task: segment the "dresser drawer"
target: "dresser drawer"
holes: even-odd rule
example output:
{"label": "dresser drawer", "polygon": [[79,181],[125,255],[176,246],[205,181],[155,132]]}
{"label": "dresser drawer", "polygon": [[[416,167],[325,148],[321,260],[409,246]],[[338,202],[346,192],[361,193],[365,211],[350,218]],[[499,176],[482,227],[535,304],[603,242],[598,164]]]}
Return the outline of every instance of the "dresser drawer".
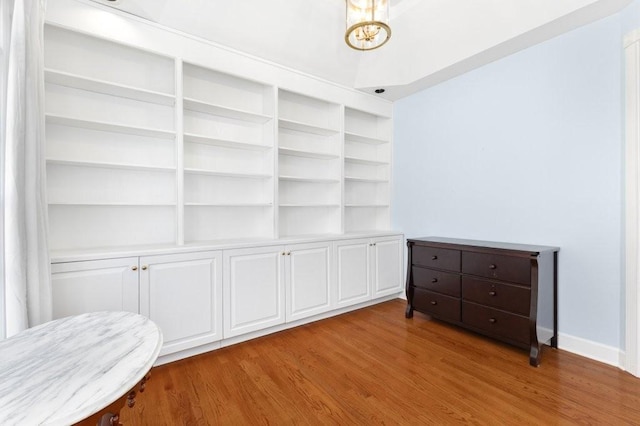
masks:
{"label": "dresser drawer", "polygon": [[466,276],[462,278],[462,295],[463,299],[518,314],[528,316],[530,311],[530,288],[526,287],[522,287],[477,279]]}
{"label": "dresser drawer", "polygon": [[488,335],[502,337],[507,339],[525,344],[529,343],[529,318],[479,305],[466,301],[462,301],[462,322],[467,325],[476,329],[486,331]]}
{"label": "dresser drawer", "polygon": [[433,268],[460,272],[460,251],[421,246],[414,245],[412,249],[412,264],[417,265]]}
{"label": "dresser drawer", "polygon": [[417,266],[412,266],[413,282],[415,286],[436,292],[456,297],[460,297],[460,275],[451,273],[434,270]]}
{"label": "dresser drawer", "polygon": [[413,307],[418,311],[432,315],[435,317],[446,320],[460,322],[460,299],[447,296],[437,293],[417,288],[414,288],[413,303]]}
{"label": "dresser drawer", "polygon": [[518,283],[525,285],[530,285],[531,276],[530,271],[530,259],[521,257],[516,257],[494,254],[467,252],[462,252],[462,272],[469,274]]}

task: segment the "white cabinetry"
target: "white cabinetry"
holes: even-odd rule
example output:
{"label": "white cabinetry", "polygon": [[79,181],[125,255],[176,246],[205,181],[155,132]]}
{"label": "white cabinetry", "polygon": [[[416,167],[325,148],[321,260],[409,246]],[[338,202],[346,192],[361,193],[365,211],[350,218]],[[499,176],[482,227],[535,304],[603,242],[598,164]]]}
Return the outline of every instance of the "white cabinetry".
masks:
{"label": "white cabinetry", "polygon": [[358,239],[341,241],[335,243],[335,249],[337,280],[336,306],[339,307],[349,306],[369,300],[371,296],[370,276],[371,270],[369,256],[369,245],[371,244],[369,239]]}
{"label": "white cabinetry", "polygon": [[228,337],[235,341],[331,315],[337,307],[362,306],[372,300],[389,298],[402,289],[400,243],[372,238],[389,234],[392,104],[385,100],[321,80],[155,26],[147,26],[121,15],[118,25],[103,25],[110,12],[82,2],[57,2],[48,13],[44,39],[47,183],[55,317],[103,309],[139,311],[159,323],[165,335],[163,354],[173,358],[223,345]]}
{"label": "white cabinetry", "polygon": [[95,311],[121,311],[138,312],[138,257],[52,264],[52,280],[53,319]]}
{"label": "white cabinetry", "polygon": [[222,251],[209,251],[196,253],[163,255],[52,264],[53,310],[54,319],[88,312],[107,310],[136,312],[146,316],[158,324],[164,335],[163,355],[217,341],[222,338]]}
{"label": "white cabinetry", "polygon": [[353,305],[375,298],[400,292],[403,288],[402,265],[402,240],[397,237],[384,238],[362,239],[339,241],[335,243],[337,278],[337,295],[336,306],[341,307]]}
{"label": "white cabinetry", "polygon": [[330,241],[301,244],[272,246],[224,251],[224,332],[225,339],[327,312],[333,308],[332,298],[333,284],[331,262],[332,245]]}
{"label": "white cabinetry", "polygon": [[403,263],[403,248],[404,238],[392,237],[390,238],[375,238],[371,240],[370,253],[373,268],[372,281],[372,297],[376,298],[401,292],[404,288]]}
{"label": "white cabinetry", "polygon": [[140,257],[140,313],[154,321],[162,330],[164,343],[160,356],[178,351],[217,341],[222,339],[222,251],[210,251],[208,252]]}
{"label": "white cabinetry", "polygon": [[284,264],[284,246],[271,246],[254,248],[231,250],[224,250],[224,276],[223,281],[224,315],[224,337],[228,338],[284,323],[285,319],[285,298],[283,268]]}
{"label": "white cabinetry", "polygon": [[333,308],[332,299],[334,290],[331,264],[332,242],[318,242],[320,243],[298,244],[285,247],[286,253],[285,262],[286,280],[286,321],[289,322],[326,312]]}

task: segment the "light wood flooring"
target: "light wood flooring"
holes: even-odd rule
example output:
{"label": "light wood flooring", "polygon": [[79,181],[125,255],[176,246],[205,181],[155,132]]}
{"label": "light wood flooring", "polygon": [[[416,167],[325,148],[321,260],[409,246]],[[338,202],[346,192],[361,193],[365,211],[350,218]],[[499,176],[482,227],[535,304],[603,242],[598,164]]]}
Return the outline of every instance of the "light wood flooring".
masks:
{"label": "light wood flooring", "polygon": [[563,351],[544,347],[540,368],[529,366],[527,352],[430,319],[416,311],[412,320],[404,317],[405,301],[392,301],[155,368],[146,391],[137,398],[136,407],[121,412],[121,421],[126,425],[435,425],[462,424],[495,425],[554,425],[559,424],[640,425],[640,380],[616,368]]}

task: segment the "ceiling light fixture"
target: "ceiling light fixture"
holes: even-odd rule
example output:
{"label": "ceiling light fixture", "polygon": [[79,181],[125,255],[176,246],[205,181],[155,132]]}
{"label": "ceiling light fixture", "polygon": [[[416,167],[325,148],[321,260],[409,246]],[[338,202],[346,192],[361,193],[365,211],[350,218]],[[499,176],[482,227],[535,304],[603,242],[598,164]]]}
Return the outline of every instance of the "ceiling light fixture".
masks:
{"label": "ceiling light fixture", "polygon": [[391,35],[391,30],[389,26],[389,0],[346,0],[346,26],[345,41],[351,47],[357,50],[370,50],[375,49],[385,44],[389,39]]}

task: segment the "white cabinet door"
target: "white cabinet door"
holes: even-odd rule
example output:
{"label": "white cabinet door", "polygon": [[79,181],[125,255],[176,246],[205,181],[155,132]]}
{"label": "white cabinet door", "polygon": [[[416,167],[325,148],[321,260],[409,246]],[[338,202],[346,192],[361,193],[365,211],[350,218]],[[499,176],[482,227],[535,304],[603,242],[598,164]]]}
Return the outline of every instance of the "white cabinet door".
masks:
{"label": "white cabinet door", "polygon": [[369,300],[371,296],[370,275],[371,271],[369,257],[369,251],[370,239],[359,239],[357,240],[351,240],[339,241],[335,243],[335,252],[337,276],[337,292],[336,307],[342,307],[349,306]]}
{"label": "white cabinet door", "polygon": [[371,275],[373,282],[373,298],[385,296],[401,292],[403,288],[402,258],[403,256],[403,239],[395,237],[389,238],[378,238],[372,240],[371,253],[371,265],[373,271]]}
{"label": "white cabinet door", "polygon": [[224,337],[227,338],[285,323],[285,299],[283,271],[284,267],[284,246],[272,246],[246,249],[224,250],[224,275],[223,284],[224,306]]}
{"label": "white cabinet door", "polygon": [[160,356],[209,343],[222,339],[222,290],[221,286],[222,274],[222,251],[212,251],[195,253],[140,257],[140,313],[148,317],[159,326],[163,334],[164,344]]}
{"label": "white cabinet door", "polygon": [[53,319],[95,311],[126,311],[138,313],[138,257],[126,258],[52,264],[52,283]]}
{"label": "white cabinet door", "polygon": [[286,321],[289,322],[325,312],[332,308],[331,298],[333,292],[331,274],[331,242],[316,243],[292,245],[285,248],[286,254],[285,262],[286,278]]}

